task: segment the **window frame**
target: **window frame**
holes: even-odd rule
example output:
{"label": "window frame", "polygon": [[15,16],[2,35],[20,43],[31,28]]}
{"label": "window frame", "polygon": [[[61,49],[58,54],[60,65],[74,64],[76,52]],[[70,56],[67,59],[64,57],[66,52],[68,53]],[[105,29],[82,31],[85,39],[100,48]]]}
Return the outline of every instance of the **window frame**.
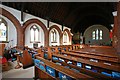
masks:
{"label": "window frame", "polygon": [[[92,32],[92,40],[96,40],[96,31],[94,29]],[[93,33],[94,33],[95,34],[93,34]],[[94,35],[94,38],[93,36]]]}
{"label": "window frame", "polygon": [[1,22],[2,24],[3,22],[6,27],[6,39],[7,40],[3,41],[4,40],[0,41],[0,43],[8,43],[9,42],[8,39],[8,26],[6,20],[4,20],[4,19],[0,17],[0,24],[1,26]]}
{"label": "window frame", "polygon": [[[92,40],[96,40],[97,42],[98,40],[103,40],[103,30],[102,29],[96,29],[92,31]],[[101,32],[102,32],[102,36],[101,36]],[[98,31],[98,34],[97,31]],[[98,35],[98,38],[97,38]],[[95,33],[93,34],[93,33]],[[95,37],[94,37],[95,36]],[[93,39],[94,38],[94,39]]]}
{"label": "window frame", "polygon": [[[36,25],[32,25],[30,28],[30,43],[40,43],[40,39],[39,36],[40,38],[40,33],[39,35],[40,31],[37,25]],[[34,31],[34,40],[32,42],[31,39],[31,29],[35,30]],[[36,28],[38,30],[38,41],[35,41],[35,34]],[[35,29],[34,26],[36,27]]]}
{"label": "window frame", "polygon": [[52,34],[53,35],[51,41],[51,43],[57,43],[57,31],[54,29],[52,29],[50,33],[50,38]]}
{"label": "window frame", "polygon": [[[63,35],[63,43],[67,43],[68,37],[68,35],[66,31],[65,31]],[[65,41],[65,36],[67,39]],[[66,37],[65,35],[66,33]]]}

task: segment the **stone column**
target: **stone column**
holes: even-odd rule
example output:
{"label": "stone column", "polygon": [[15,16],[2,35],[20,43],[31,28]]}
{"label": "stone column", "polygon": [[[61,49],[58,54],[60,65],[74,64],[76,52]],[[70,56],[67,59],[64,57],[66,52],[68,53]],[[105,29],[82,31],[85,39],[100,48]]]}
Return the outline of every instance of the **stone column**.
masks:
{"label": "stone column", "polygon": [[117,41],[118,39],[117,46],[117,51],[120,55],[120,0],[117,5],[117,9],[118,13],[117,15],[118,19],[118,23],[117,36]]}
{"label": "stone column", "polygon": [[118,25],[117,20],[117,11],[115,11],[114,13],[113,11],[114,21],[113,34],[113,39],[112,46],[115,48],[117,48],[117,36],[118,38],[117,34],[118,30],[118,26],[117,23]]}

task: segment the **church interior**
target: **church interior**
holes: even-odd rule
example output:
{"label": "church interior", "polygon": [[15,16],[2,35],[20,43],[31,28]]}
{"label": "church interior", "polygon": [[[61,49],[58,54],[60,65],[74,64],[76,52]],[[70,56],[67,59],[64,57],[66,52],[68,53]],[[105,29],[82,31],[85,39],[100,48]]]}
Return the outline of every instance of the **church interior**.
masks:
{"label": "church interior", "polygon": [[25,80],[49,80],[47,79],[54,80],[102,80],[100,79],[107,80],[120,80],[120,2],[2,2],[0,5],[0,72],[0,76],[2,80],[12,80],[16,79]]}

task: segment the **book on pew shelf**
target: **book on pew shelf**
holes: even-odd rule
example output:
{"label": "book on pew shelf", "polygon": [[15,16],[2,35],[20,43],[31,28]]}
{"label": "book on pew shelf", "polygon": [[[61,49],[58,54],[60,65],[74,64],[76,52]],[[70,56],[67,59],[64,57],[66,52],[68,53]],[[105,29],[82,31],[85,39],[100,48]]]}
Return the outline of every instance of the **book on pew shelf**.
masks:
{"label": "book on pew shelf", "polygon": [[89,60],[93,62],[98,62],[98,60],[92,59]]}
{"label": "book on pew shelf", "polygon": [[79,62],[77,62],[77,66],[80,67],[82,67],[82,64]]}
{"label": "book on pew shelf", "polygon": [[70,61],[68,61],[67,64],[72,64],[72,62]]}
{"label": "book on pew shelf", "polygon": [[46,71],[45,65],[44,62],[40,61],[39,66],[39,67],[41,70]]}
{"label": "book on pew shelf", "polygon": [[64,56],[67,56],[67,54],[64,54]]}
{"label": "book on pew shelf", "polygon": [[59,58],[60,62],[65,62],[64,59]]}
{"label": "book on pew shelf", "polygon": [[91,66],[87,65],[84,67],[89,70],[91,70]]}
{"label": "book on pew shelf", "polygon": [[52,68],[48,66],[46,66],[46,72],[51,75],[51,76],[56,77],[56,73],[55,69]]}
{"label": "book on pew shelf", "polygon": [[46,53],[44,53],[44,58],[47,59],[48,58],[48,54]]}
{"label": "book on pew shelf", "polygon": [[113,78],[117,78],[120,79],[120,73],[118,72],[112,72],[112,76]]}
{"label": "book on pew shelf", "polygon": [[58,60],[58,58],[53,56],[52,59],[54,60]]}
{"label": "book on pew shelf", "polygon": [[40,60],[36,59],[34,59],[34,62],[35,66],[39,67],[40,63]]}
{"label": "book on pew shelf", "polygon": [[72,80],[72,78],[60,72],[57,74],[59,75],[59,79],[62,80]]}
{"label": "book on pew shelf", "polygon": [[63,64],[57,62],[56,64],[61,65]]}
{"label": "book on pew shelf", "polygon": [[107,76],[113,77],[112,76],[112,74],[105,72],[100,72],[103,74]]}

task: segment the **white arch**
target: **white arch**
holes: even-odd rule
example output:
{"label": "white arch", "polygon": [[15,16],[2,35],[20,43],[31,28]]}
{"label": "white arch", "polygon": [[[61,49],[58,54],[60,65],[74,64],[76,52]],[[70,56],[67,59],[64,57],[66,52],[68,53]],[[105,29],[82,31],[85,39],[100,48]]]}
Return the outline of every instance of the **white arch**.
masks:
{"label": "white arch", "polygon": [[33,46],[34,42],[31,42],[31,35],[30,28],[35,25],[39,28],[39,32],[38,35],[39,33],[38,42],[35,43],[38,43],[38,47],[43,46],[44,46],[44,39],[45,41],[44,36],[45,36],[43,30],[38,24],[34,23],[32,24],[30,24],[25,30],[25,46],[27,46],[33,48]]}
{"label": "white arch", "polygon": [[69,37],[67,32],[65,31],[63,34],[63,45],[69,45]]}
{"label": "white arch", "polygon": [[[85,44],[89,44],[98,45],[109,45],[110,44],[109,31],[106,27],[102,25],[96,24],[97,25],[93,25],[87,28],[84,33],[85,40]],[[98,29],[103,31],[103,39],[101,40],[93,40],[92,37],[92,32]]]}
{"label": "white arch", "polygon": [[[53,46],[60,45],[60,36],[58,31],[54,28],[50,30],[49,35],[49,46]],[[56,32],[56,41],[51,41],[52,39],[51,34],[52,36],[52,31],[55,30]]]}
{"label": "white arch", "polygon": [[[6,36],[7,34],[7,40],[6,41],[10,42],[6,45],[9,47],[11,46],[12,47],[17,46],[17,30],[14,24],[7,18],[1,15],[0,16],[0,17],[4,19],[6,22],[5,24],[7,32]],[[6,25],[6,24],[7,24],[8,25]]]}

